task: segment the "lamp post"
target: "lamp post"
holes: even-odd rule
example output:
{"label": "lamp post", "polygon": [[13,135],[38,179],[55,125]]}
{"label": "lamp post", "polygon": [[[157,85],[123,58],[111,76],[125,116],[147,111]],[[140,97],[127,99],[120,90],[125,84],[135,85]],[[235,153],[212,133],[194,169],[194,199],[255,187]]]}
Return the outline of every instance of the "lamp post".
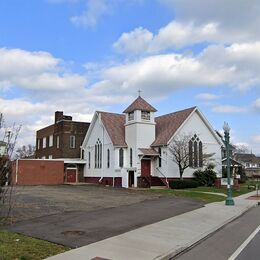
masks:
{"label": "lamp post", "polygon": [[230,152],[229,145],[229,141],[230,137],[229,132],[230,132],[230,128],[227,122],[224,122],[223,131],[224,129],[224,141],[226,149],[227,163],[227,197],[225,203],[225,204],[230,206],[234,205],[234,201],[232,197],[231,181],[230,170],[230,155],[229,150]]}

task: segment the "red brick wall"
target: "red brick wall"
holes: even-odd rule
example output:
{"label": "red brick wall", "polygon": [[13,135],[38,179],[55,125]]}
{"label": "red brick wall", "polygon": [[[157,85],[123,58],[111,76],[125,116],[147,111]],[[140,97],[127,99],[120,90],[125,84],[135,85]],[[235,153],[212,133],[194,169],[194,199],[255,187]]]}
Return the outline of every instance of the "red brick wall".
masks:
{"label": "red brick wall", "polygon": [[[90,123],[83,122],[69,121],[63,120],[54,124],[39,130],[36,133],[36,147],[35,158],[41,159],[44,155],[47,160],[51,154],[53,159],[58,158],[80,158],[80,146],[81,146],[86,134],[89,127]],[[75,148],[70,148],[70,135],[74,135],[76,139]],[[48,137],[53,134],[53,146],[49,147]],[[46,148],[42,148],[43,144],[43,138],[46,137]],[[59,148],[57,148],[57,136],[59,136]],[[40,141],[40,147],[38,150],[37,143],[38,138]]]}
{"label": "red brick wall", "polygon": [[[102,178],[100,177],[85,177],[85,182],[88,183],[97,184],[113,186],[113,177],[103,177],[100,183],[99,180]],[[114,187],[122,187],[122,178],[120,177],[114,177]]]}
{"label": "red brick wall", "polygon": [[[12,167],[12,181],[14,185],[40,185],[45,184],[49,185],[62,184],[64,183],[64,161],[40,160],[18,160],[18,168],[16,165],[16,161],[13,162]],[[17,168],[17,173],[15,172]]]}

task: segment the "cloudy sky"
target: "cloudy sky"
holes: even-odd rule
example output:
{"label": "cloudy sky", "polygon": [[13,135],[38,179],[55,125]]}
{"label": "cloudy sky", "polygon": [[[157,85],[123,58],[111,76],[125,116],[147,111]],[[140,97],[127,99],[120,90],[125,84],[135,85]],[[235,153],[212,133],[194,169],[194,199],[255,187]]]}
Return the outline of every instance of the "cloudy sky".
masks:
{"label": "cloudy sky", "polygon": [[260,154],[260,5],[258,0],[86,0],[9,0],[0,2],[0,111],[4,114],[7,125],[13,122],[23,125],[18,144],[35,144],[35,130],[53,123],[53,115],[56,110],[62,110],[67,114],[72,115],[75,120],[91,120],[94,110],[102,110],[121,113],[138,94],[138,89],[142,90],[142,96],[156,107],[158,115],[197,105],[216,129],[220,130],[226,120],[231,127],[232,143],[248,145],[250,151]]}

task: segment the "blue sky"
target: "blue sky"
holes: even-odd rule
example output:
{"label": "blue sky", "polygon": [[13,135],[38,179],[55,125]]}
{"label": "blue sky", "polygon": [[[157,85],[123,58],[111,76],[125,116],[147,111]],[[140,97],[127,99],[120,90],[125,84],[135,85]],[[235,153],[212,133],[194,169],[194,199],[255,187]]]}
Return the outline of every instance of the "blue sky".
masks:
{"label": "blue sky", "polygon": [[224,121],[229,122],[232,130],[232,143],[246,145],[254,153],[260,153],[260,125],[259,121],[260,109],[260,35],[259,31],[260,21],[259,15],[260,5],[259,1],[234,0],[212,0],[210,6],[207,0],[41,0],[35,1],[21,0],[0,1],[0,110],[5,116],[8,125],[14,122],[23,124],[19,144],[35,143],[35,130],[52,123],[54,111],[61,110],[73,116],[75,120],[91,120],[94,110],[105,110],[120,113],[137,95],[138,88],[142,90],[142,96],[157,108],[158,115],[197,105],[208,119],[215,129],[221,129]]}

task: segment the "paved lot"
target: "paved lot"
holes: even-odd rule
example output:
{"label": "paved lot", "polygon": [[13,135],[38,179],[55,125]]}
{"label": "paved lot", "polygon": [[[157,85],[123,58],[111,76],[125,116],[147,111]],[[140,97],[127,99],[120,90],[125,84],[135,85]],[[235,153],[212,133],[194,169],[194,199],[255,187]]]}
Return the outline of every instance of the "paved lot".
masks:
{"label": "paved lot", "polygon": [[77,247],[85,245],[147,225],[197,208],[203,206],[203,204],[195,201],[140,191],[91,186],[67,186],[55,186],[21,187],[15,190],[15,202],[16,206],[14,212],[15,219],[20,220],[8,228],[11,230],[72,247]]}

